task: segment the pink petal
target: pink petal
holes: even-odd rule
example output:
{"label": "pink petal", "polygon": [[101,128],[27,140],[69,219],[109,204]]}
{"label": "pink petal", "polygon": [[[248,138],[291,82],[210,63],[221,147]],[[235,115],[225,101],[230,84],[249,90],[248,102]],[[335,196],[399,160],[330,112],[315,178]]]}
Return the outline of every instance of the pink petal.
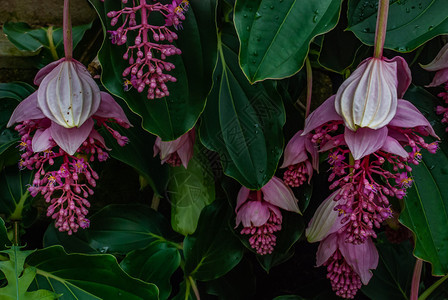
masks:
{"label": "pink petal", "polygon": [[446,82],[448,82],[448,67],[446,68],[441,70],[436,73],[431,83],[425,87],[435,87],[445,83]]}
{"label": "pink petal", "polygon": [[36,91],[19,103],[19,104],[15,109],[7,125],[9,127],[16,123],[22,122],[28,120],[41,119],[45,118],[42,112],[37,105],[37,91]]}
{"label": "pink petal", "polygon": [[367,285],[373,274],[370,270],[377,268],[379,256],[376,248],[374,244],[370,238],[363,243],[359,245],[355,245],[351,243],[346,243],[345,239],[342,235],[338,241],[339,249],[341,253],[344,257],[346,261],[360,277],[363,284]]}
{"label": "pink petal", "polygon": [[387,127],[385,127],[376,130],[368,128],[360,128],[355,132],[347,128],[345,130],[344,137],[347,144],[355,160],[358,160],[365,156],[369,155],[378,150],[383,146],[386,140],[388,133]]}
{"label": "pink petal", "polygon": [[[309,137],[308,135],[308,137],[305,141],[305,147],[309,154],[310,153],[311,155],[313,168],[317,171],[319,171],[319,158],[318,147],[313,143],[311,141]],[[308,178],[311,179],[311,178],[312,177]]]}
{"label": "pink petal", "polygon": [[324,264],[334,253],[337,249],[337,245],[338,235],[335,233],[333,233],[320,242],[316,255],[316,266],[318,267]]}
{"label": "pink petal", "polygon": [[56,67],[65,60],[65,57],[64,57],[47,65],[39,70],[34,79],[34,84],[36,85],[40,85],[40,84],[45,77],[46,76]]}
{"label": "pink petal", "polygon": [[340,190],[335,191],[320,204],[309,223],[306,231],[306,235],[308,242],[312,243],[317,242],[322,240],[331,234],[337,231],[345,225],[341,223],[341,217],[338,212],[333,209],[341,203],[333,200],[339,194],[341,190]]}
{"label": "pink petal", "polygon": [[249,196],[250,190],[247,188],[243,186],[242,186],[237,196],[237,203],[235,211],[236,213],[242,205],[243,204],[246,202]]}
{"label": "pink petal", "polygon": [[307,154],[305,150],[305,143],[308,138],[301,135],[304,130],[300,130],[294,135],[288,143],[285,149],[284,154],[284,159],[283,163],[280,168],[284,168],[304,161],[308,159]]}
{"label": "pink petal", "polygon": [[333,95],[324,102],[314,111],[309,115],[305,122],[305,127],[302,136],[310,132],[316,128],[330,121],[342,121],[342,118],[337,113],[335,109],[335,95]]}
{"label": "pink petal", "polygon": [[74,127],[69,129],[61,126],[56,123],[52,122],[51,128],[51,135],[53,139],[61,149],[68,153],[69,155],[73,155],[79,148],[82,144],[88,137],[92,130],[94,123],[94,121],[90,118],[79,128]]}
{"label": "pink petal", "polygon": [[407,158],[409,155],[407,151],[403,148],[397,140],[389,136],[388,136],[384,144],[381,148],[381,150],[382,150],[389,153],[395,154],[404,158]]}
{"label": "pink petal", "polygon": [[398,78],[397,94],[398,98],[402,98],[404,94],[408,88],[412,80],[411,72],[406,61],[401,57],[397,56],[391,59],[384,59],[385,61],[390,62],[396,62],[397,66],[397,80]]}
{"label": "pink petal", "polygon": [[432,127],[425,117],[421,113],[415,106],[408,101],[399,98],[398,103],[397,111],[394,117],[388,125],[389,126],[393,126],[403,128],[411,128],[421,126],[425,127],[428,133],[434,137],[438,138]]}
{"label": "pink petal", "polygon": [[192,158],[194,151],[195,133],[194,129],[193,129],[186,133],[187,137],[184,142],[177,151],[177,153],[185,169],[187,168],[189,160]]}
{"label": "pink petal", "polygon": [[291,189],[287,186],[286,186],[284,182],[278,178],[274,176],[266,185],[261,188],[261,190],[263,193],[263,199],[273,205],[289,211],[296,212],[301,214],[297,202],[299,201],[295,197]]}
{"label": "pink petal", "polygon": [[438,71],[443,69],[448,68],[448,43],[442,47],[442,48],[434,59],[433,61],[426,65],[421,65],[422,68],[428,71]]}
{"label": "pink petal", "polygon": [[108,119],[111,118],[125,123],[129,125],[131,125],[126,115],[120,105],[118,105],[111,95],[105,92],[100,92],[101,97],[101,101],[99,107],[95,113],[94,116],[95,116]]}
{"label": "pink petal", "polygon": [[260,201],[249,201],[244,204],[239,210],[236,217],[236,225],[237,227],[241,221],[244,227],[249,227],[254,226],[259,227],[265,224],[268,220],[270,216],[270,210],[268,209],[268,205],[264,204]]}
{"label": "pink petal", "polygon": [[32,140],[32,148],[34,152],[41,152],[50,148],[54,145],[51,140],[51,133],[50,128],[48,128],[44,130],[37,130]]}
{"label": "pink petal", "polygon": [[103,148],[110,151],[111,149],[106,146],[104,138],[94,129],[93,128],[90,134],[90,137],[98,141],[102,147]]}
{"label": "pink petal", "polygon": [[341,145],[345,145],[346,143],[344,138],[344,134],[340,134],[333,137],[323,145],[321,145],[319,152],[325,152],[335,147],[337,147]]}

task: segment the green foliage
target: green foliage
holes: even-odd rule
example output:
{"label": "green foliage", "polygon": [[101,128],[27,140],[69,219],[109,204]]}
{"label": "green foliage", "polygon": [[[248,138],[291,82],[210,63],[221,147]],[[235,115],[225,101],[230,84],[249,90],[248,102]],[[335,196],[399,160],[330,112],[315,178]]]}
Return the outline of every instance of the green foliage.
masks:
{"label": "green foliage", "polygon": [[[37,56],[35,60],[36,67],[40,68],[54,61],[64,57],[63,33],[61,28],[55,28],[52,26],[45,28],[32,29],[28,24],[22,22],[16,23],[8,22],[3,25],[3,30],[11,42],[20,50],[33,52]],[[73,43],[73,48],[75,48],[82,38],[87,30],[91,28],[92,23],[73,27],[72,31]]]}
{"label": "green foliage", "polygon": [[267,79],[276,79],[288,77],[298,72],[303,65],[308,54],[310,42],[318,35],[330,31],[337,23],[342,0],[304,1],[287,0],[283,1],[271,0],[237,0],[235,7],[235,26],[241,43],[239,52],[240,66],[251,83]]}

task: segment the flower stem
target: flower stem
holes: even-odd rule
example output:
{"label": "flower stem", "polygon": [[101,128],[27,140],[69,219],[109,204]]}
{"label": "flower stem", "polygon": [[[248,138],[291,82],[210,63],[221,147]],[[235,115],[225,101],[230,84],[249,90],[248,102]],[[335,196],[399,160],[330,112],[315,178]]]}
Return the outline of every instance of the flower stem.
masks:
{"label": "flower stem", "polygon": [[311,64],[308,56],[305,61],[306,68],[307,82],[307,87],[306,104],[305,119],[307,118],[310,112],[311,101],[312,95],[312,83],[313,81]]}
{"label": "flower stem", "polygon": [[194,293],[197,300],[200,300],[200,296],[199,291],[197,287],[196,283],[192,277],[190,276],[189,275],[188,279],[191,285],[191,289],[192,288]]}
{"label": "flower stem", "polygon": [[448,279],[448,275],[445,275],[445,276],[441,278],[430,286],[429,288],[424,291],[418,299],[419,300],[426,300],[429,295],[438,287],[446,280]]}
{"label": "flower stem", "polygon": [[14,231],[13,244],[14,246],[18,246],[19,244],[19,221],[14,221],[13,225],[14,227]]}
{"label": "flower stem", "polygon": [[70,13],[69,6],[69,0],[64,0],[63,17],[63,35],[64,47],[65,55],[66,59],[70,60],[72,57],[73,46],[72,37],[72,30]]}
{"label": "flower stem", "polygon": [[387,23],[389,6],[389,0],[379,0],[378,5],[378,14],[377,19],[375,36],[374,51],[374,57],[377,58],[381,58],[383,54],[383,50],[385,39],[387,27]]}
{"label": "flower stem", "polygon": [[423,262],[421,259],[417,258],[414,269],[413,277],[412,278],[411,289],[410,300],[416,300],[418,299],[418,295],[420,280]]}

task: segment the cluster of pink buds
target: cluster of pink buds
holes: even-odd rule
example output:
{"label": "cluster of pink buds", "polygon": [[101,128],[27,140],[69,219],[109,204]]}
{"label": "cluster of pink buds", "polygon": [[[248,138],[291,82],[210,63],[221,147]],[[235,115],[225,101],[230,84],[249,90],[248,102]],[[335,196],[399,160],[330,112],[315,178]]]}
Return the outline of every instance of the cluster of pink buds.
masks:
{"label": "cluster of pink buds", "polygon": [[252,191],[243,186],[238,193],[236,210],[236,228],[241,222],[243,226],[241,234],[250,236],[249,241],[250,246],[260,255],[271,254],[274,250],[276,243],[276,237],[275,233],[281,230],[282,216],[280,208],[293,212],[300,213],[297,203],[298,201],[294,196],[290,188],[282,181],[274,176],[267,184],[257,191]]}
{"label": "cluster of pink buds", "polygon": [[[436,113],[442,115],[443,115],[442,122],[444,123],[448,123],[448,107],[440,106],[440,105],[436,107]],[[438,94],[438,97],[442,98],[447,106],[448,104],[448,83],[447,81],[444,85],[445,91]],[[445,130],[448,132],[448,126]]]}
{"label": "cluster of pink buds", "polygon": [[[166,82],[175,82],[176,78],[166,73],[175,68],[175,64],[165,61],[167,57],[181,54],[181,50],[171,44],[178,38],[177,34],[170,29],[171,25],[177,30],[182,27],[181,23],[185,18],[185,13],[189,7],[189,0],[173,0],[171,4],[162,4],[158,2],[149,5],[147,0],[133,1],[129,6],[127,0],[121,0],[125,6],[120,11],[110,11],[106,14],[111,20],[111,26],[115,26],[119,21],[124,20],[115,31],[109,31],[112,44],[123,45],[128,42],[128,35],[135,37],[132,44],[131,42],[123,56],[123,59],[127,60],[130,66],[125,69],[122,75],[129,79],[125,79],[125,90],[128,90],[132,85],[138,92],[142,92],[148,86],[147,99],[162,98],[170,95]],[[166,20],[164,25],[151,25],[149,20],[159,16],[150,15],[153,14],[159,14]],[[136,20],[140,20],[139,25]],[[139,17],[135,16],[139,13]]]}

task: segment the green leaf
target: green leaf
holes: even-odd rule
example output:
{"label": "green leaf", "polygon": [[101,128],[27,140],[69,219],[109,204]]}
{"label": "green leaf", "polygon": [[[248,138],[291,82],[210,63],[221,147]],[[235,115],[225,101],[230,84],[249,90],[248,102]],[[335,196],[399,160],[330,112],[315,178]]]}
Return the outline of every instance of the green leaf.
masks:
{"label": "green leaf", "polygon": [[226,300],[252,299],[255,293],[256,283],[256,277],[253,271],[252,265],[249,260],[243,259],[236,267],[223,276],[219,278],[206,283],[206,290],[208,294],[214,295],[219,297],[219,299]]}
{"label": "green leaf", "polygon": [[124,205],[109,205],[91,217],[91,227],[87,230],[87,234],[90,247],[102,253],[107,252],[125,254],[133,250],[145,247],[155,241],[165,241],[166,238],[172,238],[173,236],[170,226],[166,219],[159,213],[147,206],[139,204],[128,204]]}
{"label": "green leaf", "polygon": [[[415,243],[414,255],[432,264],[432,271],[433,275],[443,275],[448,273],[448,232],[446,229],[448,225],[448,185],[446,184],[448,176],[448,149],[446,144],[442,143],[436,155],[423,151],[423,160],[418,166],[412,166],[414,183],[413,187],[409,189],[405,201],[405,207],[400,216],[400,222],[414,232],[416,238]],[[412,102],[418,107],[434,126],[436,133],[440,136],[442,140],[446,140],[447,135],[435,114],[434,109],[435,98],[423,89],[413,86],[408,91],[404,97]]]}
{"label": "green leaf", "polygon": [[126,273],[133,277],[138,278],[146,282],[154,283],[159,288],[160,294],[160,299],[167,299],[171,292],[171,288],[170,279],[173,273],[179,268],[181,261],[179,250],[165,243],[154,243],[143,249],[132,251],[124,258],[120,265]]}
{"label": "green leaf", "polygon": [[156,194],[160,196],[163,195],[168,179],[168,166],[162,165],[158,156],[154,157],[153,154],[153,146],[157,137],[140,128],[141,118],[140,118],[129,110],[129,108],[122,105],[123,101],[120,99],[115,99],[122,107],[131,123],[135,126],[124,130],[121,126],[111,126],[123,136],[129,137],[129,142],[125,147],[120,147],[113,136],[108,132],[102,135],[107,143],[105,144],[112,146],[113,148],[110,152],[111,157],[123,162],[137,170],[151,187]]}
{"label": "green leaf", "polygon": [[36,90],[30,85],[26,83],[22,82],[11,82],[9,83],[0,83],[0,99],[6,98],[21,101],[27,97]]}
{"label": "green leaf", "polygon": [[197,280],[206,281],[215,279],[225,274],[238,264],[242,258],[243,254],[243,248],[241,244],[233,234],[228,224],[228,220],[231,212],[225,200],[221,199],[217,199],[214,203],[204,208],[201,214],[196,232],[192,235],[187,236],[184,241],[184,250],[185,264],[184,271],[187,276],[191,276]]}
{"label": "green leaf", "polygon": [[181,282],[180,287],[178,294],[173,297],[173,300],[197,300],[197,298],[195,297],[193,289],[191,288],[191,284],[189,280],[190,279],[183,279],[185,280]]}
{"label": "green leaf", "polygon": [[55,228],[53,223],[48,226],[48,227],[44,234],[43,241],[43,246],[48,247],[56,245],[61,245],[67,253],[76,253],[95,254],[99,253],[98,249],[95,249],[90,246],[89,243],[86,230],[79,230],[71,235],[69,235],[65,232],[61,232]]}
{"label": "green leaf", "polygon": [[30,255],[26,262],[31,266],[35,267],[37,274],[33,286],[47,289],[63,295],[63,299],[141,299],[158,299],[158,290],[156,286],[131,277],[124,272],[119,266],[115,257],[107,254],[101,255],[68,254],[59,246],[54,246],[45,249],[39,250]]}
{"label": "green leaf", "polygon": [[[135,88],[125,93],[123,86],[123,71],[130,65],[122,57],[126,50],[126,46],[113,45],[106,37],[98,56],[103,68],[102,80],[106,88],[112,93],[124,99],[132,111],[141,116],[143,120],[142,125],[144,129],[159,136],[164,140],[174,140],[192,128],[196,122],[204,108],[207,95],[211,87],[211,76],[216,60],[216,30],[215,19],[217,0],[210,1],[192,0],[185,20],[182,24],[184,30],[177,32],[179,38],[176,42],[176,46],[182,50],[182,56],[174,55],[169,59],[177,67],[169,73],[177,78],[177,82],[167,84],[171,96],[162,99],[148,100],[146,92],[138,93]],[[97,11],[105,27],[105,31],[110,30],[116,30],[117,27],[110,27],[110,19],[105,15],[108,11],[121,9],[121,3],[116,1],[107,1],[91,0]]]}
{"label": "green leaf", "polygon": [[241,68],[251,83],[268,79],[276,79],[288,77],[296,73],[301,69],[308,54],[310,43],[315,37],[332,29],[338,21],[340,8],[342,0],[303,1],[289,0],[280,1],[276,0],[237,0],[235,7],[235,26],[241,43],[239,55]]}
{"label": "green leaf", "polygon": [[0,176],[0,213],[5,214],[7,219],[20,220],[25,216],[25,224],[30,223],[31,220],[27,220],[27,217],[31,217],[31,210],[30,203],[31,197],[27,189],[27,185],[32,184],[34,177],[33,171],[25,170],[20,171],[16,166],[11,166],[4,169]]}
{"label": "green leaf", "polygon": [[408,295],[410,291],[415,260],[411,252],[412,248],[409,241],[396,245],[391,244],[383,240],[376,244],[379,254],[379,263],[377,269],[373,270],[373,276],[367,286],[363,286],[361,290],[369,299],[380,300],[409,299]]}
{"label": "green leaf", "polygon": [[184,170],[183,166],[172,168],[170,170],[170,179],[168,183],[168,188],[167,193],[168,199],[171,203],[171,225],[174,230],[184,235],[191,234],[196,230],[198,219],[203,208],[213,202],[215,198],[215,192],[213,174],[209,162],[199,147],[195,147],[195,154],[188,164],[188,168]]}
{"label": "green leaf", "polygon": [[[280,264],[284,262],[290,258],[294,255],[294,250],[293,246],[299,239],[303,233],[305,229],[303,219],[300,215],[296,214],[290,212],[282,211],[283,216],[282,227],[281,231],[276,234],[277,238],[277,243],[272,254],[262,255],[263,256],[257,255],[257,259],[265,271],[269,272],[271,268]],[[253,251],[247,241],[245,243],[247,247]]]}
{"label": "green leaf", "polygon": [[276,91],[274,82],[266,82],[253,85],[249,84],[238,66],[237,47],[237,41],[233,31],[223,31],[219,44],[219,50],[220,54],[217,66],[213,75],[214,85],[209,97],[208,102],[200,127],[200,134],[201,142],[208,148],[219,153],[224,172],[237,180],[243,185],[251,189],[259,189],[267,183],[274,174],[280,157],[282,153],[283,141],[282,127],[285,122],[285,112],[280,96]]}
{"label": "green leaf", "polygon": [[0,269],[6,277],[8,284],[4,287],[0,288],[0,295],[1,299],[10,300],[34,300],[38,299],[43,300],[57,299],[58,295],[48,290],[41,289],[31,292],[26,292],[36,275],[36,268],[28,266],[29,267],[24,268],[25,259],[35,251],[20,251],[20,246],[12,246],[11,249],[1,251],[1,253],[7,254],[9,258],[3,257],[0,263]]}
{"label": "green leaf", "polygon": [[11,244],[11,242],[8,237],[7,231],[4,220],[1,217],[0,219],[0,251],[3,250],[10,248]]}
{"label": "green leaf", "polygon": [[[4,24],[3,29],[8,38],[19,50],[26,51],[36,52],[40,51],[37,62],[39,68],[49,63],[65,56],[64,54],[63,35],[62,28],[55,28],[52,26],[45,28],[32,29],[28,24],[22,22],[16,23],[8,22]],[[92,23],[83,25],[72,27],[73,48],[75,48],[82,38],[87,30],[91,28]]]}
{"label": "green leaf", "polygon": [[[446,10],[447,4],[445,0],[434,0],[430,1],[412,0],[391,0],[390,3],[385,44],[383,47],[401,52],[409,52],[413,50],[431,39],[439,35],[448,33],[448,15]],[[350,0],[349,4],[348,17],[349,29],[364,43],[368,45],[373,45],[374,41],[377,15],[378,0]]]}

